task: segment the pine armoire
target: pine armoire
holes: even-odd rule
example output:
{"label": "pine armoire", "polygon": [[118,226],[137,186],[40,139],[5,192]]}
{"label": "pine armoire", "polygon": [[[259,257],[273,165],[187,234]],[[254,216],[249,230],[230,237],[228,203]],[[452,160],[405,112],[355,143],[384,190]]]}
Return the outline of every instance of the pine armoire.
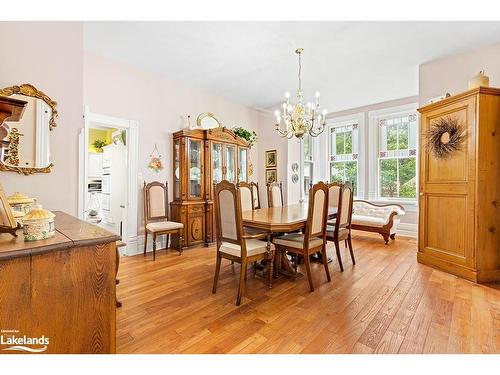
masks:
{"label": "pine armoire", "polygon": [[[500,280],[500,89],[479,87],[420,108],[420,132],[419,217],[418,261],[475,282],[488,282]],[[426,147],[428,132],[442,118],[458,120],[465,132],[465,138],[460,149],[451,153],[445,158],[438,158]]]}
{"label": "pine armoire", "polygon": [[[224,127],[205,130],[198,129],[192,130],[182,130],[173,134],[173,200],[171,204],[171,220],[184,223],[184,241],[183,246],[188,247],[203,244],[207,245],[213,242],[215,236],[213,201],[213,186],[224,179],[234,183],[242,181],[247,182],[249,175],[249,153],[250,145],[244,140],[237,136],[230,130]],[[172,236],[172,246],[177,247],[178,236]]]}

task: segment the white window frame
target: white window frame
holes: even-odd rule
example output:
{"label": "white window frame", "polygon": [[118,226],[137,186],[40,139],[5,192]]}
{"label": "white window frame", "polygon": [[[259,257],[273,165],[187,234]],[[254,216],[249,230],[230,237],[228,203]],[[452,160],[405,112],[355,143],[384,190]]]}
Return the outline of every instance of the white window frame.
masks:
{"label": "white window frame", "polygon": [[399,198],[381,197],[379,175],[380,177],[379,164],[379,143],[380,131],[378,123],[381,118],[403,116],[412,113],[417,114],[417,124],[419,121],[419,115],[417,111],[418,103],[413,103],[409,104],[386,108],[378,110],[368,112],[370,133],[369,140],[369,184],[368,199],[372,201],[385,202],[396,202],[411,206],[417,206],[418,202],[418,198],[419,174],[418,176],[419,150],[418,146],[419,140],[418,129],[416,135],[417,139],[416,156],[416,176],[417,198]]}
{"label": "white window frame", "polygon": [[[305,184],[305,165],[309,163],[309,168],[311,176],[310,182],[314,184],[315,168],[315,156],[316,144],[315,139],[317,138],[309,135],[305,135],[302,140],[301,148],[302,156],[302,169],[303,167],[302,185],[301,189],[303,189],[304,201],[308,201],[309,196],[308,191],[309,193],[309,188]],[[309,140],[310,154],[310,158],[306,159],[304,143],[307,136]]]}
{"label": "white window frame", "polygon": [[365,163],[366,157],[366,152],[365,135],[366,131],[365,126],[365,116],[364,112],[354,114],[345,116],[331,118],[327,120],[326,136],[327,138],[327,147],[325,171],[326,180],[330,181],[330,162],[331,138],[330,136],[332,128],[337,128],[358,123],[358,135],[357,143],[358,147],[357,166],[357,190],[355,198],[364,199],[365,197],[366,177],[365,179],[366,172]]}

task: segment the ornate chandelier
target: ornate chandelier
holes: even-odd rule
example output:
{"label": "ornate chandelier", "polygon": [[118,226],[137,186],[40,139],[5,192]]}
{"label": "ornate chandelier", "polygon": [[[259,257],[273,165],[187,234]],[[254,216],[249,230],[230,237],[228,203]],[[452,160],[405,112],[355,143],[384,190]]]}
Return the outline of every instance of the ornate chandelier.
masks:
{"label": "ornate chandelier", "polygon": [[[282,114],[278,109],[275,113],[276,117],[276,130],[281,137],[286,137],[290,139],[294,136],[300,139],[307,134],[316,137],[322,133],[326,124],[326,109],[323,108],[322,115],[319,101],[320,93],[316,91],[316,99],[315,103],[309,102],[306,104],[303,103],[303,93],[301,85],[301,55],[304,48],[298,48],[295,52],[298,56],[298,90],[296,96],[297,104],[290,104],[290,92],[285,92],[285,100],[282,105]],[[280,125],[283,120],[284,128]]]}

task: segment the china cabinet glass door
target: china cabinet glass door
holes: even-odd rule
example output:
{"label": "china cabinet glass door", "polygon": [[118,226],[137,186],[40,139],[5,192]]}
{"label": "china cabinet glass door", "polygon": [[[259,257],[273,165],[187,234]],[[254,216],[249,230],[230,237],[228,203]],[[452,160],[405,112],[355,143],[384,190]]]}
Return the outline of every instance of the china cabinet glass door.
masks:
{"label": "china cabinet glass door", "polygon": [[226,148],[226,179],[230,182],[235,183],[236,181],[236,159],[235,146],[231,145],[226,145],[225,150]]}
{"label": "china cabinet glass door", "polygon": [[188,161],[189,193],[189,197],[194,198],[201,198],[202,196],[202,141],[192,139],[188,139]]}
{"label": "china cabinet glass door", "polygon": [[223,178],[223,159],[222,144],[218,143],[213,143],[212,146],[212,183],[219,183]]}
{"label": "china cabinet glass door", "polygon": [[238,166],[239,173],[238,180],[243,182],[247,182],[248,178],[246,177],[248,176],[247,165],[248,165],[247,160],[248,150],[244,148],[239,148],[239,168]]}
{"label": "china cabinet glass door", "polygon": [[174,143],[174,198],[176,199],[180,199],[180,143],[178,139]]}

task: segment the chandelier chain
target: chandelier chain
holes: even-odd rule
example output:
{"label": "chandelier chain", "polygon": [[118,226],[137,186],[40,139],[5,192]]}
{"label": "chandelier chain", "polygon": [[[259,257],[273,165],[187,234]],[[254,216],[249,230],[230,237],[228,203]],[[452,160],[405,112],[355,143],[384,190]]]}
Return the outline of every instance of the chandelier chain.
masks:
{"label": "chandelier chain", "polygon": [[298,53],[299,65],[298,76],[299,88],[299,92],[302,91],[301,88],[301,54],[300,52]]}

